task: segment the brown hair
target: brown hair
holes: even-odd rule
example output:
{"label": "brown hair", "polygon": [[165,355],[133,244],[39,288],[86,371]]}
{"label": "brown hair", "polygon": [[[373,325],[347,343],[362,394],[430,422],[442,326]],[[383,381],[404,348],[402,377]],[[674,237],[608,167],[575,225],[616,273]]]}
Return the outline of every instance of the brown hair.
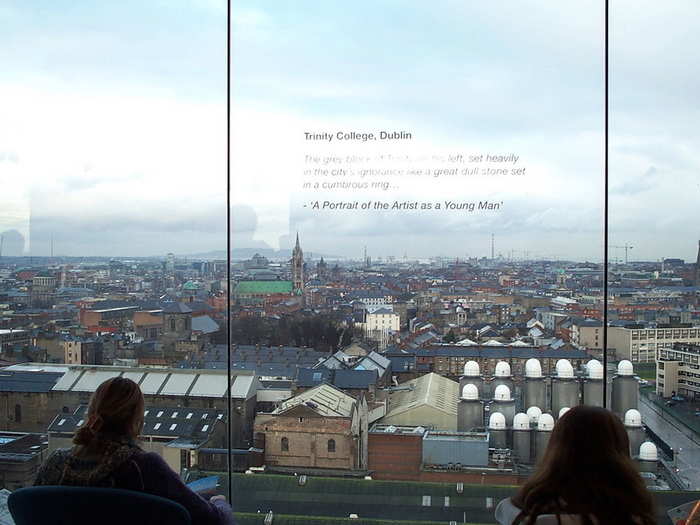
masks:
{"label": "brown hair", "polygon": [[107,434],[121,438],[135,439],[141,431],[144,417],[144,397],[137,383],[129,379],[121,377],[115,377],[105,381],[99,386],[90,399],[85,423],[78,429],[73,440],[76,445],[101,447],[102,437]]}
{"label": "brown hair", "polygon": [[547,448],[537,470],[521,488],[512,502],[522,510],[516,522],[534,524],[539,514],[578,514],[586,525],[593,523],[592,517],[602,524],[612,523],[644,525],[656,523],[653,498],[647,489],[629,454],[629,441],[624,427],[617,417],[604,408],[588,406],[577,406],[566,412],[555,425]]}

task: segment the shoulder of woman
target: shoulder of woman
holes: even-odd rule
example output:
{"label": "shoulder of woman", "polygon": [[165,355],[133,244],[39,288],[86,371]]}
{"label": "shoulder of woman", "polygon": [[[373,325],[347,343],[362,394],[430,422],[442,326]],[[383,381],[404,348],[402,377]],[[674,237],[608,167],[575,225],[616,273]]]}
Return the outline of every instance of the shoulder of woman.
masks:
{"label": "shoulder of woman", "polygon": [[140,452],[135,453],[132,459],[136,461],[140,465],[146,468],[156,471],[165,471],[172,472],[172,470],[165,460],[156,452],[138,451]]}
{"label": "shoulder of woman", "polygon": [[498,523],[502,525],[509,525],[514,522],[515,518],[521,513],[521,509],[516,506],[509,497],[500,501],[497,506],[495,512],[495,517]]}

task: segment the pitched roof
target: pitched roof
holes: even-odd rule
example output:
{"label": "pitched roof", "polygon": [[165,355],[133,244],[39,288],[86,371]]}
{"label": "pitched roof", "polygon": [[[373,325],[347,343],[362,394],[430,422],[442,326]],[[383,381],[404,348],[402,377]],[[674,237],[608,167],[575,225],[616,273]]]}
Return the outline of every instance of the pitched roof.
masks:
{"label": "pitched roof", "polygon": [[219,326],[212,318],[207,315],[192,318],[192,330],[202,332],[205,334],[209,334],[217,332],[219,330]]}
{"label": "pitched roof", "polygon": [[272,414],[281,415],[300,405],[303,405],[320,415],[326,417],[351,417],[352,415],[356,400],[352,397],[335,387],[324,383],[298,395],[282,403]]}
{"label": "pitched roof", "polygon": [[367,389],[372,385],[376,385],[378,378],[378,373],[374,370],[336,370],[333,384],[337,387],[343,389]]}
{"label": "pitched roof", "polygon": [[63,373],[58,372],[28,371],[0,370],[0,392],[49,392],[63,375]]}
{"label": "pitched roof", "polygon": [[393,391],[389,395],[388,408],[386,418],[426,405],[451,415],[457,416],[457,408],[459,384],[438,374],[431,372],[400,385],[405,389]]}
{"label": "pitched roof", "polygon": [[191,309],[183,303],[177,302],[172,302],[166,304],[163,308],[163,313],[181,313],[185,314],[188,313],[192,313]]}

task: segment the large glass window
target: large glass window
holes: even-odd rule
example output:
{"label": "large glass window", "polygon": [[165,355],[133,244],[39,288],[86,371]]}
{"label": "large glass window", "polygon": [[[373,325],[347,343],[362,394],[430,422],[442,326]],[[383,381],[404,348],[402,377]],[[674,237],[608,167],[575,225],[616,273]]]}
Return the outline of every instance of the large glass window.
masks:
{"label": "large glass window", "polygon": [[494,523],[494,507],[533,474],[558,418],[579,403],[608,407],[624,422],[634,459],[658,502],[661,524],[667,510],[698,497],[700,384],[699,245],[697,227],[697,95],[695,5],[616,2],[610,11],[608,180],[605,184],[604,2],[398,2],[392,1],[230,2],[230,90],[227,96],[227,1],[58,5],[12,1],[0,7],[2,81],[0,85],[0,476],[0,489],[30,485],[41,462],[56,448],[70,447],[76,430],[86,423],[89,398],[101,382],[116,375],[136,380],[146,398],[141,448],[158,453],[186,482],[215,483],[215,492],[231,495],[240,523],[316,519],[321,523],[356,516],[368,520]]}

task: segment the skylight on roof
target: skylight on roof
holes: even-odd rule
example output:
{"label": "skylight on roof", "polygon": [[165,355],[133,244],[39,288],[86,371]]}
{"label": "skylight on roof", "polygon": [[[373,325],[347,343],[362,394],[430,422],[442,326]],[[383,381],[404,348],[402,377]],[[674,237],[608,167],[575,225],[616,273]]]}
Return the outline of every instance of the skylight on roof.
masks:
{"label": "skylight on roof", "polygon": [[193,415],[193,413],[191,412],[187,414],[186,419],[191,419]]}
{"label": "skylight on roof", "polygon": [[160,428],[161,424],[162,423],[156,423],[154,426],[154,430],[158,430]]}
{"label": "skylight on roof", "polygon": [[208,413],[204,413],[202,416],[202,419],[206,419],[208,415]]}
{"label": "skylight on roof", "polygon": [[178,416],[178,412],[176,411],[172,414],[171,418],[176,418]]}
{"label": "skylight on roof", "polygon": [[163,411],[160,411],[158,412],[156,417],[161,417],[163,415]]}
{"label": "skylight on roof", "polygon": [[178,424],[171,424],[169,430],[171,431],[175,430],[175,429],[177,425]]}
{"label": "skylight on roof", "polygon": [[202,432],[206,432],[208,430],[209,426],[210,425],[206,424],[202,427]]}
{"label": "skylight on roof", "polygon": [[61,419],[58,424],[58,426],[62,426],[66,421],[66,419]]}

